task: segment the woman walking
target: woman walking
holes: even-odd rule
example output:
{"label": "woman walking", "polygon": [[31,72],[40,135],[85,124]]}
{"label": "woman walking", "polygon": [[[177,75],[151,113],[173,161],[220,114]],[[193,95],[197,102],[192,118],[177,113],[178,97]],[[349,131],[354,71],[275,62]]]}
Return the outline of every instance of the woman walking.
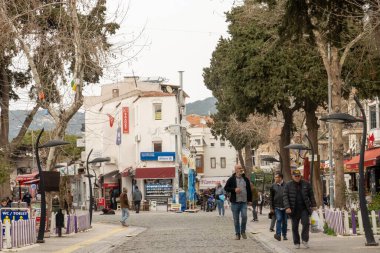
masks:
{"label": "woman walking", "polygon": [[225,198],[225,191],[222,186],[221,183],[217,183],[216,185],[215,192],[215,197],[217,205],[219,216],[219,217],[224,216],[225,212],[224,204]]}

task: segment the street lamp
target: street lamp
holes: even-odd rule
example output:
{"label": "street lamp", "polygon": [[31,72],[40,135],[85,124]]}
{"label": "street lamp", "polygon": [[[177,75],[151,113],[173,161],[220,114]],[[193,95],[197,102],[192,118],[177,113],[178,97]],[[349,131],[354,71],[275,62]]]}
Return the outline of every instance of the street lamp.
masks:
{"label": "street lamp", "polygon": [[40,177],[39,183],[39,187],[41,196],[41,216],[40,225],[37,238],[37,243],[44,243],[44,236],[46,221],[46,207],[45,190],[45,186],[44,177],[42,174],[42,170],[38,149],[43,148],[47,148],[65,145],[70,143],[65,141],[59,140],[53,140],[49,141],[40,147],[39,143],[40,139],[44,131],[44,127],[40,132],[36,140],[35,147],[35,153],[37,165]]}
{"label": "street lamp", "polygon": [[93,151],[93,149],[91,149],[87,157],[86,162],[86,166],[88,181],[89,185],[90,201],[89,211],[90,217],[90,226],[92,221],[93,203],[93,196],[91,180],[91,176],[89,172],[89,164],[99,163],[104,162],[110,161],[110,159],[109,157],[103,158],[102,157],[93,159],[94,160],[89,161],[89,159]]}
{"label": "street lamp", "polygon": [[311,152],[312,157],[311,159],[310,178],[309,182],[310,180],[311,188],[313,184],[312,182],[313,174],[314,156],[314,152],[312,144],[308,136],[306,134],[305,136],[309,142],[310,148],[307,146],[303,144],[290,144],[284,147],[284,148],[288,149],[303,150],[310,150]]}
{"label": "street lamp", "polygon": [[361,146],[360,150],[359,171],[359,200],[360,208],[366,240],[366,246],[377,246],[378,244],[374,238],[373,232],[371,228],[368,213],[368,209],[366,204],[364,182],[364,157],[366,140],[367,130],[367,125],[365,112],[363,107],[356,95],[355,94],[354,99],[357,105],[360,109],[362,115],[361,119],[348,114],[342,113],[336,113],[330,114],[326,116],[321,117],[320,120],[332,123],[348,123],[363,122],[363,129]]}

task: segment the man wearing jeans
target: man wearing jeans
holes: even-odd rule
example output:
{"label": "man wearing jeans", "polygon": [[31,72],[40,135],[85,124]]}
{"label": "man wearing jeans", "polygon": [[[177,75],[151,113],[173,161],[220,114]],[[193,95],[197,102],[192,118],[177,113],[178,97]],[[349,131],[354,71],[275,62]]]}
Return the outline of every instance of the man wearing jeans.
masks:
{"label": "man wearing jeans", "polygon": [[283,179],[283,175],[279,172],[278,171],[275,175],[275,182],[272,186],[270,190],[270,197],[271,211],[275,216],[277,221],[276,224],[276,232],[274,236],[275,240],[281,241],[281,234],[282,232],[283,240],[287,240],[287,214],[286,216],[283,200],[284,183]]}
{"label": "man wearing jeans", "polygon": [[120,196],[120,204],[122,212],[122,216],[120,221],[122,225],[128,227],[127,223],[126,225],[126,220],[128,219],[129,215],[129,203],[127,193],[127,188],[123,188],[123,191],[121,195]]}
{"label": "man wearing jeans", "polygon": [[[235,173],[228,179],[224,188],[226,192],[232,193],[230,199],[231,205],[231,209],[233,216],[235,231],[235,239],[240,241],[240,237],[247,239],[246,233],[247,213],[247,204],[249,205],[251,204],[252,196],[250,184],[249,180],[245,177],[243,169],[241,165],[235,165]],[[240,222],[240,215],[241,217],[241,225]]]}

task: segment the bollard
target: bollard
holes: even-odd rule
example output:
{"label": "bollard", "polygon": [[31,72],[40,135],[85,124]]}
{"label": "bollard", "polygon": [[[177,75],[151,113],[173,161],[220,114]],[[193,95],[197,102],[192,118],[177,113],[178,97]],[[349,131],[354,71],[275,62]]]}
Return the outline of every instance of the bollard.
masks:
{"label": "bollard", "polygon": [[349,221],[348,213],[346,210],[343,212],[344,218],[344,233],[345,235],[349,235],[350,234]]}
{"label": "bollard", "polygon": [[12,248],[11,231],[11,225],[9,221],[4,223],[5,227],[5,248],[9,249]]}
{"label": "bollard", "polygon": [[358,224],[359,222],[358,230],[358,234],[363,234],[364,232],[363,227],[363,223],[361,213],[360,211],[356,212],[358,213]]}
{"label": "bollard", "polygon": [[357,229],[356,218],[355,212],[352,208],[351,213],[352,229],[352,233],[353,235],[357,235],[357,232],[356,227]]}
{"label": "bollard", "polygon": [[377,227],[376,214],[374,210],[372,210],[371,213],[372,223],[372,227],[374,235],[378,234],[377,233]]}

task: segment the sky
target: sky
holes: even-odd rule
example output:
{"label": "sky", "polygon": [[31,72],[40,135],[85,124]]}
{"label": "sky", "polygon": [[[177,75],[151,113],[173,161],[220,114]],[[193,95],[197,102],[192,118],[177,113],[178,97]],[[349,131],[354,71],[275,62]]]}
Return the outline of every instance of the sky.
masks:
{"label": "sky", "polygon": [[[104,84],[119,81],[125,76],[135,75],[142,77],[166,77],[169,83],[179,85],[179,76],[178,71],[184,71],[183,81],[184,89],[189,96],[186,102],[191,102],[212,96],[211,92],[205,87],[202,76],[203,68],[209,66],[211,56],[221,36],[227,37],[227,24],[225,20],[225,12],[230,10],[235,1],[231,0],[124,0],[108,0],[109,18],[116,17],[119,22],[122,17],[121,27],[116,37],[112,39],[118,48],[115,52],[117,64],[111,67],[100,83]],[[87,89],[85,95],[100,95],[100,86]],[[127,43],[133,41],[133,45]]]}

